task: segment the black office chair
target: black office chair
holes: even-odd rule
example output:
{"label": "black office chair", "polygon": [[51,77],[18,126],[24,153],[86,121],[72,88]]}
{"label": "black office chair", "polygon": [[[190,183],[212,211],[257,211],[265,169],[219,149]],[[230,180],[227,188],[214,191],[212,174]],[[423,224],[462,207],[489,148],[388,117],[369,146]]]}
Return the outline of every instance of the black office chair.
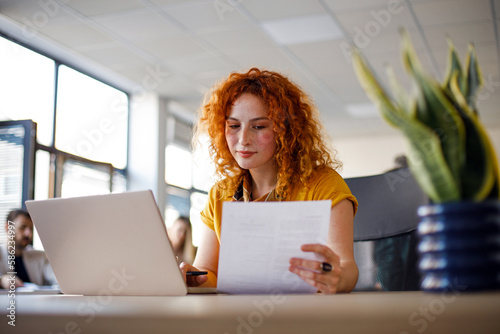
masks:
{"label": "black office chair", "polygon": [[418,224],[417,207],[427,203],[427,199],[417,184],[408,168],[401,168],[378,175],[345,179],[348,186],[359,202],[359,207],[354,220],[354,247],[355,259],[360,272],[355,291],[374,291],[378,290],[393,291],[407,291],[420,289],[420,276],[418,272],[418,261],[416,228]]}

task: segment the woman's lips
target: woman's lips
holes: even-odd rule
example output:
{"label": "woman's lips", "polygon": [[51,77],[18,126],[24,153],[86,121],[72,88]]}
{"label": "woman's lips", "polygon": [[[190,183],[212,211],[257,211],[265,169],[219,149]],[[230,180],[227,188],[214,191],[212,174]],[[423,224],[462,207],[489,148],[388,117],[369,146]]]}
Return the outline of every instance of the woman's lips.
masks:
{"label": "woman's lips", "polygon": [[243,158],[250,158],[253,154],[254,156],[255,152],[245,151],[238,151],[238,154]]}

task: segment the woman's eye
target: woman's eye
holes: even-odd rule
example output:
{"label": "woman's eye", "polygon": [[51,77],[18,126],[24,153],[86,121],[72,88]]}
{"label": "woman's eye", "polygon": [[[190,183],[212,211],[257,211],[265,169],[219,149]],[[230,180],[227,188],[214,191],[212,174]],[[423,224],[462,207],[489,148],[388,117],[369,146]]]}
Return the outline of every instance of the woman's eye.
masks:
{"label": "woman's eye", "polygon": [[257,130],[260,130],[265,129],[265,126],[255,126],[253,127]]}
{"label": "woman's eye", "polygon": [[229,125],[227,126],[231,129],[236,129],[240,126],[238,125]]}

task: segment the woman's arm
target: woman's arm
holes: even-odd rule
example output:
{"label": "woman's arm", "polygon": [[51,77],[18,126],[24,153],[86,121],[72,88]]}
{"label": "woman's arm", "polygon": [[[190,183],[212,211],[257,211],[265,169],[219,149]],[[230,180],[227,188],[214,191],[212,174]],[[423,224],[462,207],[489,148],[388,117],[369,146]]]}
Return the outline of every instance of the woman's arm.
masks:
{"label": "woman's arm", "polygon": [[337,292],[349,292],[353,290],[357,282],[359,273],[354,257],[353,242],[353,221],[354,215],[352,201],[345,199],[333,207],[331,213],[330,225],[327,245],[333,252],[339,256],[340,262],[341,272],[337,288]]}
{"label": "woman's arm", "polygon": [[321,271],[321,262],[317,261],[294,258],[290,259],[290,271],[295,273],[304,280],[315,287],[322,292],[327,293],[350,292],[355,286],[357,282],[359,272],[354,259],[353,244],[353,206],[351,201],[345,199],[334,206],[331,210],[331,214],[329,232],[327,240],[327,245],[313,244],[303,245],[302,250],[306,252],[313,252],[322,256],[324,260],[332,265],[332,270],[328,272]]}
{"label": "woman's arm", "polygon": [[206,271],[209,273],[205,276],[191,276],[187,278],[187,286],[217,287],[217,275],[219,251],[219,242],[214,231],[207,227],[206,225],[202,224],[201,238],[193,265],[192,266],[184,262],[180,264],[180,268],[185,278],[187,270],[195,270]]}

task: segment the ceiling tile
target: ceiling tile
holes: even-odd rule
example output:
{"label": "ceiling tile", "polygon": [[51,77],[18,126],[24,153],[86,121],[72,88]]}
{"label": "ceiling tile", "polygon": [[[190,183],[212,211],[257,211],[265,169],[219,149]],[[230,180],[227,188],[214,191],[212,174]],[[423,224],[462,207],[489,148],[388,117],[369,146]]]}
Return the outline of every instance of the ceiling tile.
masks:
{"label": "ceiling tile", "polygon": [[165,5],[178,3],[183,2],[185,3],[190,1],[193,2],[197,2],[200,0],[149,0],[149,2],[159,6]]}
{"label": "ceiling tile", "polygon": [[453,24],[442,26],[430,26],[424,29],[425,34],[430,47],[433,49],[448,48],[447,37],[450,37],[455,45],[460,46],[468,45],[470,43],[479,44],[490,43],[494,43],[495,37],[493,26],[490,22],[483,22],[473,22],[458,24]]}
{"label": "ceiling tile", "polygon": [[136,84],[136,91],[140,89],[141,87],[141,82],[148,73],[145,67],[146,66],[137,66],[137,67],[130,68],[132,67],[122,69],[121,68],[120,73],[129,79],[135,82]]}
{"label": "ceiling tile", "polygon": [[[481,67],[483,63],[490,63],[494,62],[498,63],[498,57],[496,44],[492,43],[487,43],[485,44],[476,45],[476,52],[478,59],[479,64]],[[446,47],[438,49],[437,48],[433,50],[433,54],[437,62],[443,70],[443,74],[447,67],[449,55],[449,52],[447,46]],[[460,46],[456,46],[457,51],[461,60],[462,66],[465,66],[466,56],[468,48],[465,44]]]}
{"label": "ceiling tile", "polygon": [[136,84],[132,91],[132,92],[137,93],[148,91],[154,91],[158,92],[160,87],[168,80],[172,80],[173,74],[167,69],[161,65],[157,64],[144,63],[135,67],[129,67],[121,70],[120,73],[131,80],[133,80]]}
{"label": "ceiling tile", "polygon": [[493,3],[495,11],[495,16],[497,19],[500,18],[500,0],[493,0]]}
{"label": "ceiling tile", "polygon": [[75,48],[86,45],[93,44],[97,44],[111,42],[112,38],[93,27],[79,21],[73,21],[72,23],[66,24],[50,24],[40,29],[41,32],[50,38],[69,47]]}
{"label": "ceiling tile", "polygon": [[206,52],[206,49],[200,45],[197,41],[193,40],[190,36],[181,34],[173,36],[152,39],[147,39],[135,41],[134,44],[157,58],[165,60],[171,58],[187,56]]}
{"label": "ceiling tile", "polygon": [[75,21],[75,16],[69,13],[64,10],[64,5],[54,2],[49,6],[42,6],[43,2],[40,1],[36,6],[32,0],[18,0],[16,1],[0,1],[0,13],[5,16],[17,21],[21,24],[28,27],[30,32],[39,30],[53,24],[59,20],[66,20],[66,22]]}
{"label": "ceiling tile", "polygon": [[161,82],[157,89],[161,92],[163,96],[170,98],[174,98],[179,101],[191,101],[194,99],[201,101],[202,95],[199,91],[195,90],[191,85],[183,80],[178,78],[174,76],[170,76]]}
{"label": "ceiling tile", "polygon": [[307,68],[331,90],[331,94],[336,94],[336,90],[339,88],[349,87],[354,84],[357,84],[350,58],[346,58],[340,49],[338,41],[330,41],[332,42],[313,43],[309,49],[303,46],[298,46],[290,48]]}
{"label": "ceiling tile", "polygon": [[[360,51],[368,58],[384,58],[395,54],[397,55],[401,53],[401,34],[397,31],[392,31],[394,32],[381,34],[372,39],[366,40],[365,44],[357,44]],[[418,51],[425,51],[425,45],[420,33],[416,30],[408,30],[414,48]]]}
{"label": "ceiling tile", "polygon": [[[238,50],[232,50],[225,53],[229,58],[233,60],[236,65],[237,63],[238,69],[236,70],[246,70],[253,67],[257,67],[274,70],[293,67],[294,66],[290,61],[288,57],[284,54],[282,50],[277,47],[272,48],[256,50],[251,53],[247,52],[242,52]],[[277,64],[282,66],[275,67]]]}
{"label": "ceiling tile", "polygon": [[113,13],[135,9],[144,7],[140,1],[134,0],[108,0],[104,1],[100,0],[73,0],[69,1],[64,1],[66,5],[74,9],[82,14],[86,16],[102,15],[104,14]]}
{"label": "ceiling tile", "polygon": [[250,27],[244,27],[225,31],[205,33],[199,35],[202,38],[218,50],[224,52],[232,50],[247,51],[252,51],[264,48],[265,49],[273,47],[274,44],[270,38],[259,29]]}
{"label": "ceiling tile", "polygon": [[[145,65],[147,64],[145,60],[119,43],[115,42],[116,43],[109,43],[104,46],[97,48],[85,48],[84,50],[80,50],[79,51],[77,47],[76,50],[81,52],[83,55],[93,59],[115,70],[121,70],[125,68],[135,67],[141,65]],[[119,54],[119,58],[115,56]]]}
{"label": "ceiling tile", "polygon": [[240,1],[242,6],[243,6],[256,18],[260,20],[269,20],[285,18],[297,16],[305,16],[324,13],[324,11],[318,0],[279,0],[275,1],[263,0],[253,0],[251,1]]}
{"label": "ceiling tile", "polygon": [[177,69],[190,76],[195,80],[209,87],[217,80],[227,75],[232,69],[229,65],[222,61],[218,58],[208,53],[202,54],[186,57],[179,57],[168,61],[169,65]]}
{"label": "ceiling tile", "polygon": [[366,41],[370,41],[376,38],[380,35],[388,33],[397,32],[402,26],[408,30],[417,30],[409,10],[405,5],[400,5],[396,11],[391,12],[384,7],[373,7],[369,9],[339,13],[336,15],[339,22],[350,35],[353,40],[359,39],[363,45]]}
{"label": "ceiling tile", "polygon": [[183,26],[192,31],[199,33],[204,33],[232,29],[244,26],[249,26],[249,24],[243,15],[238,10],[222,11],[216,5],[218,2],[212,0],[206,1],[199,0],[185,3],[177,3],[170,5],[166,5],[161,7],[165,12]]}
{"label": "ceiling tile", "polygon": [[492,16],[490,10],[488,0],[477,0],[473,1],[467,0],[449,0],[447,1],[432,1],[426,2],[422,1],[418,2],[413,1],[411,4],[419,21],[422,26],[439,25],[470,22],[471,21],[490,20]]}
{"label": "ceiling tile", "polygon": [[344,40],[330,40],[328,41],[322,41],[288,46],[288,49],[292,51],[297,57],[307,64],[318,61],[325,61],[331,63],[333,63],[339,60],[345,60],[348,53],[342,49]]}
{"label": "ceiling tile", "polygon": [[150,39],[163,37],[178,33],[180,32],[177,27],[160,16],[153,13],[149,10],[140,10],[121,12],[119,14],[94,17],[93,20],[125,39],[132,40]]}
{"label": "ceiling tile", "polygon": [[[325,3],[335,12],[356,11],[363,10],[376,7],[377,8],[390,6],[391,10],[397,10],[398,4],[391,4],[391,1],[385,0],[353,0],[349,1],[341,0],[324,0]],[[402,3],[399,1],[399,5]]]}

